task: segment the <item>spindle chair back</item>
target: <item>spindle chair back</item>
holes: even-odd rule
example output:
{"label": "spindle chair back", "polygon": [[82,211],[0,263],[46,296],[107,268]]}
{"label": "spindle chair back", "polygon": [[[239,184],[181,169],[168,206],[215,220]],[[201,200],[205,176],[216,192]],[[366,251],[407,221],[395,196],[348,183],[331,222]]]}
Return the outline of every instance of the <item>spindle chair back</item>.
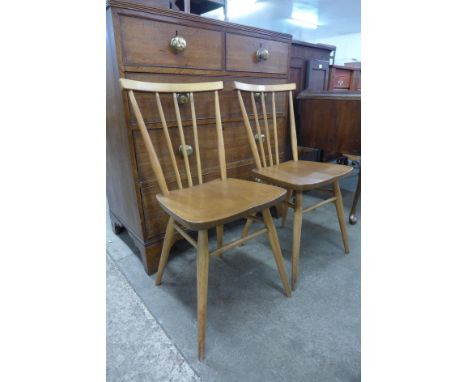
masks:
{"label": "spindle chair back", "polygon": [[[296,284],[299,270],[300,239],[302,222],[302,213],[311,211],[328,203],[335,203],[338,218],[345,252],[349,254],[349,248],[344,217],[343,204],[338,179],[346,175],[352,170],[347,166],[335,164],[312,162],[299,160],[296,127],[293,103],[293,90],[297,89],[295,83],[271,85],[259,85],[234,82],[234,88],[237,92],[246,132],[256,168],[254,172],[257,177],[266,182],[280,186],[288,190],[286,198],[281,207],[282,220],[281,225],[284,227],[289,207],[294,209],[292,256],[292,264],[291,285],[293,290]],[[290,139],[292,160],[280,163],[276,107],[276,93],[288,92]],[[304,191],[315,189],[329,184],[333,184],[333,190],[321,190],[334,193],[332,197],[311,206],[303,208],[302,203]],[[243,98],[242,93],[248,93],[254,117],[257,138],[257,144]],[[255,93],[260,93],[260,97],[263,119],[263,131],[260,126],[255,98]],[[265,93],[271,94],[271,108],[272,132],[268,122],[268,112],[265,100]],[[253,221],[247,220],[242,235],[247,235]],[[265,143],[264,143],[261,135],[265,135]],[[294,193],[295,203],[291,202]]]}
{"label": "spindle chair back", "polygon": [[[224,143],[219,98],[219,91],[223,89],[223,82],[189,83],[182,84],[168,83],[149,83],[120,78],[121,88],[128,92],[129,102],[135,116],[144,145],[149,155],[151,167],[154,172],[161,191],[156,197],[161,206],[169,215],[156,281],[157,286],[161,283],[162,279],[176,231],[197,249],[197,303],[198,325],[198,352],[200,361],[205,357],[205,329],[208,281],[208,268],[210,256],[220,256],[226,251],[257,237],[262,234],[267,233],[286,296],[291,294],[277,235],[269,209],[285,198],[286,191],[278,187],[237,179],[229,179],[227,175]],[[216,133],[220,178],[204,183],[195,104],[195,94],[200,92],[211,92],[215,95],[213,104],[215,111]],[[177,185],[177,190],[169,190],[162,166],[135,95],[136,92],[153,93],[172,167]],[[180,174],[160,95],[167,92],[172,95],[187,183],[185,188]],[[241,218],[258,219],[256,213],[261,211],[265,227],[249,235],[224,245],[222,240],[223,224]],[[198,184],[194,184],[192,177],[185,136],[177,97],[177,93],[188,93],[190,105],[197,176]],[[217,248],[210,253],[208,249],[208,229],[215,227],[217,232]],[[196,241],[187,233],[186,229],[197,231],[198,237]]]}

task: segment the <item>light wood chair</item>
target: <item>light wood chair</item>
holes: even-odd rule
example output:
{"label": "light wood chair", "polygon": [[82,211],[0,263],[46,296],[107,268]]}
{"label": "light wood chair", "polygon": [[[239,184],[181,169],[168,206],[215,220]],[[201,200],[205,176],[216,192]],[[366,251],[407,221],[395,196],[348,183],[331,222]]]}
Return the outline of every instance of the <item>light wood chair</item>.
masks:
{"label": "light wood chair", "polygon": [[[339,178],[348,174],[353,170],[347,166],[342,165],[298,160],[298,154],[292,92],[296,87],[295,83],[274,85],[257,85],[234,82],[234,89],[237,89],[238,97],[249,142],[254,159],[256,169],[253,170],[256,176],[267,183],[278,185],[288,190],[286,199],[282,206],[282,227],[284,227],[289,207],[294,210],[293,227],[292,262],[291,286],[294,291],[297,281],[299,269],[300,241],[303,212],[308,212],[329,203],[335,204],[342,236],[345,252],[349,254],[349,248],[347,236],[343,205],[339,184]],[[279,155],[275,95],[279,92],[288,92],[289,104],[291,152],[293,160],[281,163]],[[250,101],[252,105],[256,129],[257,137],[262,137],[262,130],[260,126],[254,93],[260,93],[266,146],[265,151],[263,139],[258,139],[260,151],[260,156],[241,92],[250,93]],[[314,205],[303,208],[303,192],[321,187],[329,184],[333,185],[333,196]],[[271,93],[272,120],[273,128],[273,147],[272,149],[265,99],[265,93]],[[247,235],[252,223],[249,219],[244,228],[243,235]],[[294,192],[295,202],[291,202]]]}
{"label": "light wood chair", "polygon": [[[205,329],[208,281],[209,256],[218,256],[229,249],[233,248],[264,233],[268,234],[269,240],[283,286],[287,296],[291,295],[277,234],[269,209],[283,200],[286,194],[285,190],[278,187],[237,179],[227,179],[224,144],[218,91],[223,89],[223,82],[217,82],[182,84],[173,84],[151,83],[121,79],[121,87],[128,92],[129,101],[136,118],[139,129],[161,192],[156,197],[161,206],[170,216],[167,226],[155,284],[160,285],[176,231],[197,249],[197,304],[198,326],[198,355],[201,361],[205,357]],[[213,105],[215,109],[218,155],[220,171],[220,179],[203,183],[194,95],[197,92],[214,92]],[[185,189],[178,168],[170,135],[160,97],[160,93],[172,93],[180,141],[185,149],[185,138],[176,93],[188,93],[189,97],[193,129],[193,138],[198,180],[198,185],[193,184],[187,150],[182,149],[183,159],[188,185]],[[173,171],[177,180],[178,190],[168,190],[162,167],[136,99],[134,92],[154,93],[165,139],[169,153]],[[265,227],[230,243],[222,245],[222,225],[237,219],[251,217],[261,221],[254,215],[261,211]],[[210,253],[208,246],[208,229],[215,227],[217,231],[218,247]],[[197,231],[198,237],[196,242],[184,229]]]}

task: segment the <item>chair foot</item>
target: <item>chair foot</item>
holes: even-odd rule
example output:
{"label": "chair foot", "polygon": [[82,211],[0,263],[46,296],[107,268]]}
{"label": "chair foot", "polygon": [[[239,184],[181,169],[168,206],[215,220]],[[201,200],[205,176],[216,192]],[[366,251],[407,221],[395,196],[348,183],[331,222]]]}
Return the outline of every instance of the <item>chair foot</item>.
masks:
{"label": "chair foot", "polygon": [[337,215],[339,222],[342,238],[343,243],[345,251],[345,254],[349,254],[349,245],[348,240],[345,220],[343,203],[340,189],[339,184],[337,179],[333,183],[334,192],[336,199],[335,204]]}
{"label": "chair foot", "polygon": [[287,275],[285,270],[284,261],[281,250],[275,226],[269,210],[270,209],[266,209],[262,211],[263,219],[268,231],[268,235],[270,243],[271,248],[275,259],[278,270],[284,289],[286,296],[291,297],[291,290],[288,282]]}
{"label": "chair foot", "polygon": [[173,242],[175,230],[174,227],[174,219],[170,216],[167,226],[160,259],[156,279],[156,285],[161,285],[162,278],[167,262],[169,255]]}
{"label": "chair foot", "polygon": [[350,224],[356,224],[358,219],[356,214],[356,210],[358,202],[360,197],[361,179],[361,169],[359,166],[358,181],[354,195],[353,200],[352,206],[350,211],[349,220]]}
{"label": "chair foot", "polygon": [[197,309],[198,331],[198,357],[201,362],[205,357],[205,337],[206,317],[207,303],[208,281],[209,258],[208,243],[208,230],[198,230],[197,267]]}
{"label": "chair foot", "polygon": [[300,245],[303,214],[303,192],[296,192],[295,204],[293,222],[293,234],[292,257],[292,261],[291,284],[292,290],[295,290],[296,285],[299,271]]}

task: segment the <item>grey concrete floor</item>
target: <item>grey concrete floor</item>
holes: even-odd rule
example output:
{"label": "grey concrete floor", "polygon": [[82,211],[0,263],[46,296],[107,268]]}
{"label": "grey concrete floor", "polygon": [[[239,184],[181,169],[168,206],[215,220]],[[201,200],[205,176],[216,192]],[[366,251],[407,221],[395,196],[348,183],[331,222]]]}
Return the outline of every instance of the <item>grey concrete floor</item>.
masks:
{"label": "grey concrete floor", "polygon": [[122,381],[133,381],[144,382],[159,381],[192,382],[201,380],[189,365],[142,302],[123,275],[118,269],[111,258],[107,255],[107,275],[106,279],[107,289],[106,297],[107,335],[107,371],[107,381],[111,382]]}
{"label": "grey concrete floor", "polygon": [[[360,381],[360,219],[356,225],[347,225],[351,253],[345,257],[334,205],[327,205],[303,216],[299,283],[291,298],[285,297],[266,235],[224,254],[222,258],[213,258],[210,263],[206,343],[206,360],[200,363],[197,358],[196,279],[196,254],[194,249],[181,241],[174,246],[161,286],[155,287],[155,277],[146,274],[139,260],[132,250],[108,229],[108,253],[148,310],[155,318],[174,344],[203,381]],[[290,210],[286,227],[278,231],[288,274],[291,268],[292,214]],[[346,214],[350,208],[357,177],[355,173],[341,182]],[[244,225],[233,223],[225,227],[225,242],[238,238]],[[305,197],[304,205],[317,201],[320,194],[310,193]],[[162,361],[157,354],[144,353],[145,360],[153,357],[156,364]],[[215,232],[210,232],[211,249],[215,246]]]}

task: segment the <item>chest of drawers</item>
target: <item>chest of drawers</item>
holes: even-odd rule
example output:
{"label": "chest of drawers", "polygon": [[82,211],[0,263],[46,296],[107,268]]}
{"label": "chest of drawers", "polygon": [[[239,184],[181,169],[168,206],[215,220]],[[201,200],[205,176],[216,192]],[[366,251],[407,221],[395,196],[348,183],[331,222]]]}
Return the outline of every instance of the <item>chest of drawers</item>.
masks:
{"label": "chest of drawers", "polygon": [[[156,271],[162,246],[163,236],[168,217],[159,206],[155,197],[159,189],[126,97],[120,90],[118,82],[119,77],[152,82],[187,82],[224,81],[225,88],[220,94],[220,102],[223,124],[228,176],[250,179],[253,162],[249,148],[236,95],[232,90],[232,81],[238,81],[265,84],[288,83],[289,54],[291,47],[291,36],[264,30],[222,22],[184,13],[151,6],[151,1],[130,3],[110,0],[107,6],[107,193],[112,224],[116,230],[125,228],[137,247],[145,269],[150,274]],[[215,118],[211,100],[201,95],[196,99],[200,143],[201,147],[204,179],[216,178],[219,173],[217,158],[215,131]],[[176,188],[175,177],[171,177],[171,164],[162,142],[162,130],[154,98],[142,94],[138,95],[144,117],[157,150],[161,153],[163,169],[170,189]],[[281,156],[286,157],[287,137],[287,99],[276,97]],[[166,117],[176,151],[180,144],[176,132],[177,127],[171,99],[162,94],[163,108],[168,111]],[[191,144],[190,106],[182,102],[182,94],[180,107],[187,143]],[[175,53],[168,43],[176,34],[186,39],[186,49],[180,53]],[[260,47],[268,49],[270,56],[267,60],[257,60],[256,52]],[[182,182],[187,181],[181,172]]]}

